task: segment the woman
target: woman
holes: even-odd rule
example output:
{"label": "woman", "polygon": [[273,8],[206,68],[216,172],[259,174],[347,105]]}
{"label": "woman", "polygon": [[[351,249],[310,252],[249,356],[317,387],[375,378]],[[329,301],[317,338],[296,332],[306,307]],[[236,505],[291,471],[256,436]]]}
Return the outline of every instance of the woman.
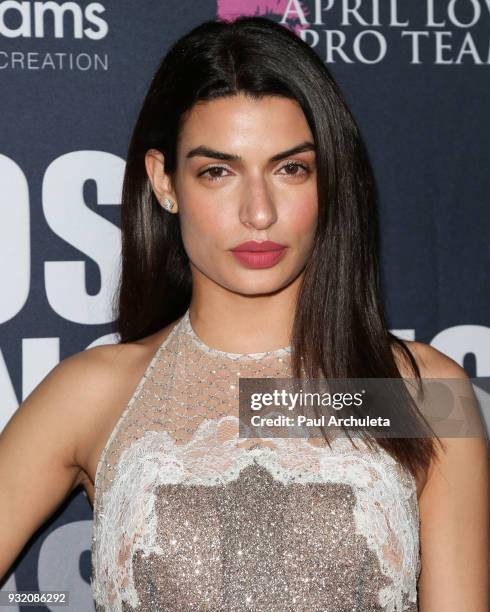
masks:
{"label": "woman", "polygon": [[83,484],[94,507],[92,587],[97,610],[422,610],[484,612],[488,606],[488,460],[483,439],[391,439],[354,447],[349,440],[265,439],[238,436],[238,380],[243,377],[430,377],[467,378],[461,366],[426,344],[399,341],[387,331],[378,289],[374,184],[357,126],[328,70],[309,47],[284,27],[262,18],[242,18],[233,23],[205,22],[178,41],[164,59],[151,84],[131,140],[123,188],[122,217],[123,261],[118,313],[121,344],[93,348],[62,361],[24,402],[3,432],[1,443],[1,523],[10,527],[1,534],[0,572],[4,573],[33,532],[77,485]]}

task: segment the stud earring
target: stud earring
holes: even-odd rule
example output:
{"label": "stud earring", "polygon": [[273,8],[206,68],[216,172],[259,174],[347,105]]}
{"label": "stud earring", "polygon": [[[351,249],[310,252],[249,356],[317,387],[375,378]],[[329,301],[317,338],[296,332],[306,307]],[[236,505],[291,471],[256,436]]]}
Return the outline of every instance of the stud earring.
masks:
{"label": "stud earring", "polygon": [[175,206],[175,203],[171,200],[169,198],[165,197],[162,204],[165,210],[169,211],[167,212],[172,212]]}

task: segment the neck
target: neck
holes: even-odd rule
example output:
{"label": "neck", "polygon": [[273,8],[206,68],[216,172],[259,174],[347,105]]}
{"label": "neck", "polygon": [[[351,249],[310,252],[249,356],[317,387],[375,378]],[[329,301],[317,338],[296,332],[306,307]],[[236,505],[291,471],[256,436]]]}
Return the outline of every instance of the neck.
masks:
{"label": "neck", "polygon": [[232,353],[261,353],[291,346],[291,332],[294,319],[294,310],[295,300],[287,299],[279,294],[271,295],[244,296],[235,294],[227,299],[215,300],[194,299],[194,293],[189,308],[189,314],[190,322],[195,333],[206,345],[221,351]]}

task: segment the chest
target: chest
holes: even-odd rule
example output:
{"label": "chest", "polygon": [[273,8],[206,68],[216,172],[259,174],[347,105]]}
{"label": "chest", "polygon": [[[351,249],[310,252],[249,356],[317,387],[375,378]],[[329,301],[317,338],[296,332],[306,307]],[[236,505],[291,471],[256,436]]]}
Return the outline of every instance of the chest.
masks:
{"label": "chest", "polygon": [[[275,440],[276,447],[241,447],[235,439],[224,440],[204,429],[190,444],[178,445],[170,438],[149,431],[120,454],[110,482],[95,506],[93,552],[95,593],[101,584],[112,585],[103,597],[124,598],[134,603],[149,600],[165,601],[166,609],[177,609],[176,599],[184,593],[190,609],[238,610],[248,598],[262,609],[285,610],[294,598],[308,609],[328,609],[316,607],[321,600],[339,604],[331,609],[375,610],[382,603],[412,597],[419,568],[418,549],[418,513],[414,483],[404,479],[396,466],[383,456],[377,458],[350,452],[346,447],[333,450],[305,447],[299,442]],[[204,602],[213,602],[210,608],[201,607]]]}

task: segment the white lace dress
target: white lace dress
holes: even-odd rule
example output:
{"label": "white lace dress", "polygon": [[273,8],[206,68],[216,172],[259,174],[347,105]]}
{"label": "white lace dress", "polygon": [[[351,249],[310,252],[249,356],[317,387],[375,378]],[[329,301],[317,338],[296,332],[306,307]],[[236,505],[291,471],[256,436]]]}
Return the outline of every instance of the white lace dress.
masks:
{"label": "white lace dress", "polygon": [[331,447],[311,443],[305,438],[261,438],[259,442],[238,436],[238,378],[243,377],[290,377],[290,348],[263,353],[235,354],[209,348],[194,334],[187,311],[158,349],[102,452],[96,473],[92,549],[92,589],[97,611],[181,611],[356,612],[417,610],[417,581],[420,571],[419,540],[419,514],[415,478],[382,449],[371,450],[356,439],[357,450],[346,437],[338,437]]}

